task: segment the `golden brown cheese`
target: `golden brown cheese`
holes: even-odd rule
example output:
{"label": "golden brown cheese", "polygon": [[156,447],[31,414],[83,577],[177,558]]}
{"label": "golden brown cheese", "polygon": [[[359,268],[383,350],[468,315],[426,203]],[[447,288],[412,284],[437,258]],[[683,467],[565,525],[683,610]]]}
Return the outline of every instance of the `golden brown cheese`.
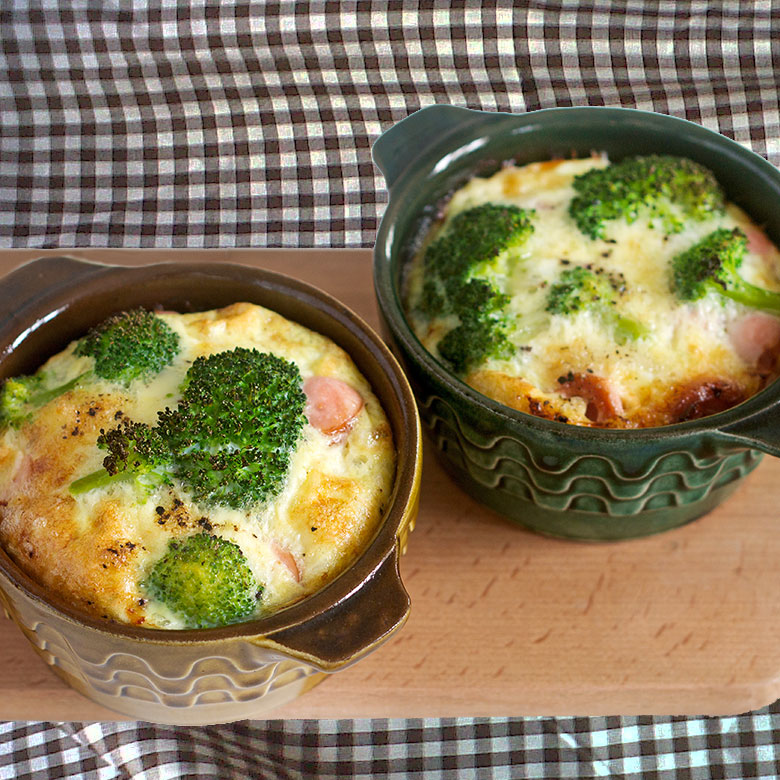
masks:
{"label": "golden brown cheese", "polygon": [[[483,203],[509,204],[533,211],[534,231],[522,246],[505,252],[490,275],[490,282],[509,297],[510,334],[515,353],[506,359],[490,358],[463,379],[481,393],[509,406],[545,418],[589,426],[640,427],[663,425],[719,411],[751,396],[777,375],[777,362],[780,351],[780,319],[710,295],[693,303],[681,303],[670,289],[669,265],[672,258],[718,228],[740,227],[748,236],[748,252],[740,272],[747,280],[771,290],[780,290],[780,252],[742,210],[733,205],[703,221],[688,221],[680,232],[668,235],[643,217],[630,224],[617,220],[608,223],[606,240],[593,240],[582,234],[568,213],[575,176],[610,163],[603,156],[585,159],[548,161],[519,167],[508,166],[489,178],[474,178],[451,197],[441,223],[434,228],[426,243],[436,238],[456,214]],[[545,312],[547,291],[565,269],[576,265],[596,267],[625,278],[627,292],[619,301],[620,313],[645,325],[649,333],[643,338],[616,345],[613,329],[599,315],[587,310],[567,316]],[[424,281],[423,248],[412,262],[406,281],[406,307],[411,326],[427,350],[438,356],[437,344],[459,322],[452,315],[429,318],[417,307]]]}
{"label": "golden brown cheese", "polygon": [[[263,615],[307,596],[342,571],[371,539],[390,491],[396,465],[391,430],[377,398],[348,355],[330,340],[259,306],[241,303],[216,311],[191,314],[163,313],[159,315],[180,335],[181,351],[173,364],[148,383],[135,382],[128,391],[103,381],[76,388],[49,403],[19,429],[6,429],[0,439],[0,543],[30,576],[92,614],[146,626],[181,628],[180,618],[152,600],[138,587],[172,540],[207,530],[239,544],[263,593],[257,614]],[[124,418],[154,424],[158,410],[178,402],[180,381],[195,358],[240,346],[273,353],[297,363],[303,379],[326,376],[341,380],[358,392],[363,404],[346,430],[329,435],[306,423],[281,494],[253,511],[197,506],[171,487],[162,487],[146,499],[128,482],[72,497],[69,483],[101,467],[105,453],[96,447],[97,436]],[[73,345],[46,363],[46,369],[66,379],[80,374],[85,360],[73,356]]]}

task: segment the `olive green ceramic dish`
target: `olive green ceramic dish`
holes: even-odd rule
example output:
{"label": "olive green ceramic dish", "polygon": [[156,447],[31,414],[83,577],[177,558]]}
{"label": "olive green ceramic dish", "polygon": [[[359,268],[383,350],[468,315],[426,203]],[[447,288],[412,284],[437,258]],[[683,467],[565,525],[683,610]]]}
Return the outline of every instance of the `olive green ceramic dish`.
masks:
{"label": "olive green ceramic dish", "polygon": [[400,294],[404,270],[448,195],[475,175],[491,175],[508,159],[518,164],[606,151],[614,161],[628,155],[659,153],[689,157],[712,169],[730,197],[764,227],[774,243],[780,242],[780,173],[764,159],[723,136],[681,119],[633,110],[592,107],[542,110],[522,115],[490,113],[439,105],[420,110],[387,131],[374,145],[374,159],[385,175],[391,197],[376,239],[374,275],[376,292],[385,327],[414,389],[423,420],[442,463],[468,493],[487,506],[539,532],[557,536],[593,540],[624,539],[674,528],[706,513],[731,493],[766,453],[780,456],[780,381],[773,384],[737,407],[710,417],[664,427],[635,430],[607,430],[569,425],[515,411],[483,396],[456,378],[422,347],[405,319]]}
{"label": "olive green ceramic dish", "polygon": [[410,601],[398,574],[398,559],[415,520],[420,474],[419,422],[412,393],[396,361],[378,337],[354,314],[320,290],[277,274],[234,264],[167,263],[134,268],[101,265],[65,258],[49,258],[31,262],[0,280],[0,379],[33,371],[47,358],[112,313],[141,305],[184,311],[208,310],[241,300],[260,304],[331,338],[351,355],[382,403],[391,424],[398,455],[394,490],[376,535],[354,564],[321,591],[266,618],[214,629],[166,631],[122,625],[89,617],[32,581],[0,549],[0,602],[47,663],[72,686],[98,703],[128,717],[147,721],[200,725],[260,716],[312,687],[327,674],[354,663],[381,644],[406,621]]}

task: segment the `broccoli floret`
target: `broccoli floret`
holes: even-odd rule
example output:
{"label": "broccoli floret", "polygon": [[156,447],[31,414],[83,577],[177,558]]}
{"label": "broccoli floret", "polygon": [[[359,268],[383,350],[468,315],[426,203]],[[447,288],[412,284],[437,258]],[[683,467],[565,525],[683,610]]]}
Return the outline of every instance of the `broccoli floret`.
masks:
{"label": "broccoli floret", "polygon": [[604,168],[593,169],[575,178],[573,184],[576,194],[569,205],[569,213],[582,233],[594,239],[604,238],[606,221],[622,219],[630,223],[642,215],[660,219],[666,233],[678,233],[684,224],[679,217],[679,212],[692,219],[703,220],[723,211],[725,202],[724,195],[713,173],[703,166],[685,158],[660,155],[630,157]]}
{"label": "broccoli floret", "polygon": [[167,444],[157,429],[140,423],[125,421],[121,426],[106,432],[102,432],[96,441],[99,448],[108,450],[101,469],[73,482],[70,487],[70,493],[76,495],[120,481],[133,481],[143,493],[148,494],[161,485],[171,483],[172,455]]}
{"label": "broccoli floret", "polygon": [[151,598],[159,601],[183,619],[187,628],[206,628],[234,623],[246,618],[254,612],[263,589],[257,582],[240,547],[229,540],[203,532],[179,541],[171,541],[165,554],[157,562],[141,585],[141,590]]}
{"label": "broccoli floret", "polygon": [[744,259],[747,243],[746,235],[738,228],[731,229],[721,228],[710,233],[699,242],[672,259],[672,288],[682,300],[695,301],[712,292],[736,301],[749,307],[780,314],[780,293],[769,291],[754,285],[741,278],[738,271]]}
{"label": "broccoli floret", "polygon": [[21,426],[35,411],[61,395],[77,386],[90,372],[85,372],[60,385],[50,386],[51,380],[44,372],[40,371],[33,375],[13,377],[5,380],[0,391],[0,427],[8,426],[17,427]]}
{"label": "broccoli floret", "polygon": [[254,349],[237,348],[196,359],[188,371],[182,386],[183,396],[176,409],[167,408],[158,413],[158,425],[154,428],[131,423],[102,435],[97,442],[110,450],[102,469],[71,484],[71,492],[76,494],[108,484],[113,479],[132,478],[147,490],[176,480],[201,504],[245,508],[273,498],[282,488],[292,453],[300,438],[306,419],[303,412],[306,402],[299,370],[295,364],[277,356]]}
{"label": "broccoli floret", "polygon": [[78,343],[75,349],[75,355],[92,357],[94,361],[94,371],[97,376],[126,386],[138,378],[150,378],[171,363],[179,352],[179,336],[161,319],[145,309],[135,309],[111,317],[89,331]]}
{"label": "broccoli floret", "polygon": [[446,334],[438,344],[439,354],[449,362],[458,373],[464,373],[487,356],[499,358],[510,357],[513,352],[512,346],[506,336],[506,326],[502,320],[493,320],[467,319]]}
{"label": "broccoli floret", "polygon": [[239,508],[265,501],[279,493],[288,469],[291,454],[300,437],[306,419],[303,413],[306,401],[299,369],[294,363],[269,353],[262,353],[255,349],[238,348],[197,359],[187,373],[182,399],[175,411],[167,409],[159,414],[159,429],[174,454],[174,472],[191,492],[196,501]]}
{"label": "broccoli floret", "polygon": [[92,329],[75,345],[74,354],[93,358],[93,369],[84,372],[62,384],[56,384],[43,370],[31,375],[7,379],[0,392],[0,425],[19,426],[39,408],[94,376],[127,386],[136,379],[147,379],[172,362],[179,350],[179,337],[165,322],[142,308],[114,316]]}
{"label": "broccoli floret", "polygon": [[506,250],[522,245],[533,231],[529,212],[515,206],[486,203],[466,210],[454,216],[443,234],[427,247],[423,260],[426,280],[438,282],[442,287],[455,289],[471,276],[482,271],[484,267]]}
{"label": "broccoli floret", "polygon": [[556,283],[551,286],[547,296],[546,311],[552,314],[571,315],[583,310],[588,309],[596,313],[613,328],[616,341],[621,343],[643,337],[647,332],[647,328],[636,320],[619,314],[615,309],[618,295],[625,291],[625,282],[622,275],[607,274],[603,269],[575,266],[565,270]]}
{"label": "broccoli floret", "polygon": [[76,386],[83,378],[85,374],[80,375],[64,384],[49,389],[47,377],[40,372],[34,375],[14,377],[6,380],[0,392],[0,425],[9,425],[17,427],[27,420],[33,411],[43,406],[55,398]]}
{"label": "broccoli floret", "polygon": [[508,205],[484,204],[459,213],[450,222],[444,234],[429,245],[423,258],[425,281],[418,307],[429,316],[455,315],[460,323],[439,342],[439,353],[457,373],[464,373],[489,357],[502,357],[511,354],[512,346],[508,339],[509,323],[504,311],[508,299],[485,277],[496,271],[496,262],[508,250],[522,245],[533,231],[530,212]]}
{"label": "broccoli floret", "polygon": [[615,300],[616,293],[620,288],[619,284],[600,269],[596,271],[580,266],[565,269],[556,283],[551,286],[547,296],[546,310],[555,314],[572,314],[590,306],[603,303],[610,304]]}

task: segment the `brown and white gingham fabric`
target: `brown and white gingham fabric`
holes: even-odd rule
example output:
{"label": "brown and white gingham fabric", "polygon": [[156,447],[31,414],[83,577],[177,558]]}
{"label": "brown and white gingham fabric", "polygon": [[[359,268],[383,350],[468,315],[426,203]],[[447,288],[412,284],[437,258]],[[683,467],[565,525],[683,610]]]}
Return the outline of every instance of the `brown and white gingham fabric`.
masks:
{"label": "brown and white gingham fabric", "polygon": [[780,774],[780,709],[773,708],[739,718],[590,718],[343,720],[243,722],[229,725],[186,729],[142,724],[22,723],[0,725],[0,778],[55,780],[62,778],[87,778],[98,780],[160,780],[164,778],[214,778],[220,780],[329,780],[385,778],[392,780],[515,780],[521,778],[642,778],[646,780],[690,780],[773,778]]}
{"label": "brown and white gingham fabric", "polygon": [[[420,107],[440,102],[488,110],[519,112],[554,106],[593,104],[633,106],[684,117],[726,134],[780,165],[780,5],[765,0],[626,2],[384,0],[238,2],[229,0],[7,0],[0,4],[0,247],[238,247],[371,246],[386,200],[382,178],[371,162],[370,147],[382,131]],[[752,778],[780,775],[780,704],[736,718],[562,718],[357,721],[272,721],[182,729],[144,724],[0,723],[0,778],[274,778],[563,778],[567,777]]]}
{"label": "brown and white gingham fabric", "polygon": [[185,247],[282,246],[371,246],[386,199],[382,178],[372,164],[369,147],[382,131],[420,107],[441,102],[488,110],[519,112],[561,105],[598,104],[633,106],[689,118],[743,142],[780,164],[780,123],[776,76],[780,50],[780,5],[766,0],[627,2],[424,0],[376,0],[243,2],[219,0],[6,0],[0,7],[0,246],[33,247],[72,246]]}

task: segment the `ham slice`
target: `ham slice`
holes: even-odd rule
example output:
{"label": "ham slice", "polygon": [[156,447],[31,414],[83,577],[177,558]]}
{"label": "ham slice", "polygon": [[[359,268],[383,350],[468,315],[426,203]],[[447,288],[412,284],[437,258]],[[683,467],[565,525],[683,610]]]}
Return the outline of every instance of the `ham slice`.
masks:
{"label": "ham slice", "polygon": [[743,228],[747,238],[747,245],[748,251],[760,256],[767,256],[775,247],[762,229],[752,226]]}
{"label": "ham slice", "polygon": [[277,559],[290,573],[296,582],[300,582],[301,578],[301,574],[294,556],[287,550],[274,541],[270,541],[270,548]]}
{"label": "ham slice", "polygon": [[780,355],[780,319],[762,312],[751,312],[734,323],[729,330],[729,336],[736,352],[747,365],[756,367],[760,373],[769,373],[773,371]]}

